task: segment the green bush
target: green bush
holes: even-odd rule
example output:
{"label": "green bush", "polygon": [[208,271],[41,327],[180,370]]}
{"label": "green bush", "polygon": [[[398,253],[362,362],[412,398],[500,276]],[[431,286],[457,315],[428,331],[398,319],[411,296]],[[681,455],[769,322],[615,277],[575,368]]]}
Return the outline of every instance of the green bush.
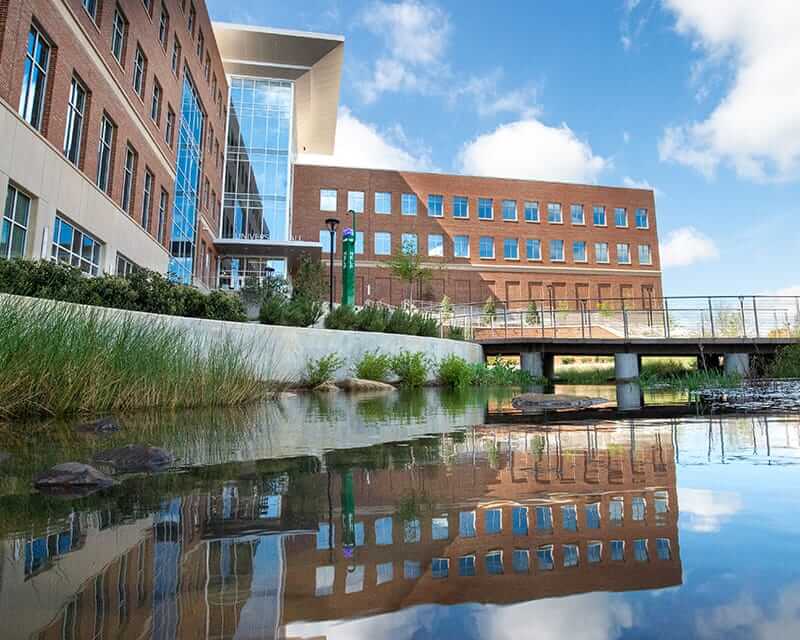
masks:
{"label": "green bush", "polygon": [[435,318],[428,316],[422,316],[418,326],[416,335],[423,337],[439,337],[439,325]]}
{"label": "green bush", "polygon": [[303,384],[310,388],[314,388],[324,383],[332,381],[336,372],[344,363],[343,359],[334,353],[322,357],[318,359],[309,359],[306,364],[303,380]]}
{"label": "green bush", "polygon": [[403,310],[398,308],[393,311],[389,317],[386,328],[386,333],[398,334],[415,335],[415,328],[410,314]]}
{"label": "green bush", "polygon": [[439,363],[437,374],[439,382],[446,387],[453,389],[461,389],[469,386],[473,384],[473,371],[469,364],[461,357],[452,354],[447,356]]}
{"label": "green bush", "polygon": [[357,330],[371,332],[385,332],[389,319],[389,312],[387,308],[376,305],[366,305],[358,312],[355,327]]}
{"label": "green bush", "polygon": [[344,330],[351,330],[355,329],[357,321],[357,314],[353,307],[346,305],[342,305],[337,307],[326,316],[325,321],[325,328],[329,329]]}
{"label": "green bush", "polygon": [[[249,302],[260,301],[259,320],[264,324],[305,327],[315,324],[322,314],[323,304],[318,296],[319,292],[313,287],[309,289],[305,283],[305,275],[299,282],[295,281],[290,297],[289,292],[289,283],[284,279],[275,277],[251,284],[246,283],[242,293],[243,298]],[[305,270],[311,270],[311,266],[306,265]]]}
{"label": "green bush", "polygon": [[767,367],[767,373],[769,377],[778,378],[800,378],[800,345],[788,345],[779,349],[772,363]]}
{"label": "green bush", "polygon": [[449,328],[449,330],[447,334],[447,338],[453,340],[457,340],[464,341],[465,337],[464,327],[458,327],[454,326]]}
{"label": "green bush", "polygon": [[392,370],[399,379],[400,385],[406,387],[421,387],[426,383],[428,375],[428,360],[422,352],[412,352],[404,351],[392,357]]}
{"label": "green bush", "polygon": [[385,381],[392,368],[392,359],[389,355],[383,354],[377,351],[365,353],[356,365],[355,370],[356,377],[368,380],[381,381]]}

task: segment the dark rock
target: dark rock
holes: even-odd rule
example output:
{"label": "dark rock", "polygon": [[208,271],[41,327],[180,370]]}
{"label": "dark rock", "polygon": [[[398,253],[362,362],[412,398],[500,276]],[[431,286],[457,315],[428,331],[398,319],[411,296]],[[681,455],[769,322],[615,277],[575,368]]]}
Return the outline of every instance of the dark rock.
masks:
{"label": "dark rock", "polygon": [[76,430],[83,432],[96,433],[100,434],[105,433],[111,433],[119,431],[122,428],[118,421],[112,417],[104,417],[93,421],[76,425]]}
{"label": "dark rock", "polygon": [[372,392],[379,391],[390,392],[397,391],[393,385],[384,382],[355,378],[346,378],[336,383],[337,387],[345,391],[352,392],[363,392],[367,391]]}
{"label": "dark rock", "polygon": [[113,485],[115,481],[105,474],[88,465],[75,462],[67,462],[55,466],[48,470],[37,475],[34,479],[34,485],[40,492],[65,497],[82,497]]}
{"label": "dark rock", "polygon": [[564,394],[554,394],[526,393],[513,398],[511,403],[514,408],[526,411],[535,411],[539,412],[569,409],[584,409],[595,405],[608,403],[609,401],[603,398],[594,398],[583,396],[576,396]]}
{"label": "dark rock", "polygon": [[110,466],[115,473],[153,472],[162,470],[170,466],[174,461],[173,455],[163,449],[146,445],[130,444],[125,446],[98,452],[94,457],[94,462]]}

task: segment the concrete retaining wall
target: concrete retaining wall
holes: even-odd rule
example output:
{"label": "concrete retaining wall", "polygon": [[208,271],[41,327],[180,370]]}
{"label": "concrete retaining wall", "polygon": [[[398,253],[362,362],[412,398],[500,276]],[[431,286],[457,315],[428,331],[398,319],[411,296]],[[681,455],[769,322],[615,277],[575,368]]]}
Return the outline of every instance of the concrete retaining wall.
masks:
{"label": "concrete retaining wall", "polygon": [[436,362],[453,353],[472,363],[483,362],[483,351],[481,346],[473,343],[443,339],[390,334],[274,326],[177,317],[87,306],[0,294],[0,301],[11,299],[21,304],[46,305],[79,309],[99,313],[108,318],[123,321],[127,320],[144,323],[160,323],[166,326],[183,329],[198,339],[205,348],[228,339],[243,347],[253,364],[259,368],[266,379],[284,381],[299,381],[302,377],[307,361],[336,352],[346,362],[337,372],[337,379],[349,377],[355,364],[365,353],[377,350],[392,355],[405,351],[420,351]]}

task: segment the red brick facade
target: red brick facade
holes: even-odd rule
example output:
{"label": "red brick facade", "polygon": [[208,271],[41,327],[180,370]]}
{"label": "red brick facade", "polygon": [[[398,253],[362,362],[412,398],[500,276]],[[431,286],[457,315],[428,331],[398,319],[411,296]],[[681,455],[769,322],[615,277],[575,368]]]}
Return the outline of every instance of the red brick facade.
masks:
{"label": "red brick facade", "polygon": [[[357,303],[372,299],[396,304],[409,295],[409,286],[393,277],[380,265],[387,257],[375,255],[374,232],[391,232],[391,253],[400,252],[402,233],[416,233],[420,253],[434,268],[433,279],[414,295],[438,302],[445,294],[454,302],[481,302],[490,296],[509,302],[537,299],[610,301],[625,298],[634,301],[662,295],[654,197],[649,190],[391,171],[296,165],[294,170],[293,235],[296,239],[318,241],[327,217],[336,216],[345,228],[353,223],[348,211],[348,191],[362,191],[365,195],[364,213],[358,216],[357,230],[364,232],[364,253],[357,256]],[[428,234],[443,235],[444,257],[427,258]],[[391,214],[377,214],[374,209],[376,192],[391,192]],[[469,258],[454,258],[453,236],[469,235]],[[320,189],[337,190],[337,211],[321,210]],[[564,240],[565,261],[553,262],[548,254],[549,240]],[[441,217],[428,216],[428,195],[443,195],[444,211]],[[415,216],[401,214],[401,194],[414,194],[417,198],[417,212]],[[478,198],[493,199],[493,220],[478,220]],[[479,237],[494,237],[494,259],[479,258]],[[468,197],[468,218],[453,217],[453,196]],[[527,260],[526,239],[541,240],[542,260]],[[587,242],[587,262],[575,262],[572,251],[573,240]],[[503,240],[518,239],[518,260],[503,258]],[[540,222],[525,222],[524,202],[538,202]],[[548,223],[547,203],[561,204],[563,224]],[[503,220],[502,200],[516,201],[517,221]],[[598,263],[593,249],[596,242],[609,244],[609,263]],[[583,204],[585,224],[571,224],[570,205]],[[617,243],[629,244],[631,264],[620,264],[616,251]],[[613,212],[618,206],[627,209],[628,227],[617,228]],[[649,245],[653,264],[639,265],[638,245]],[[606,226],[593,225],[593,206],[605,206]],[[636,228],[635,214],[638,207],[648,210],[648,228]]]}

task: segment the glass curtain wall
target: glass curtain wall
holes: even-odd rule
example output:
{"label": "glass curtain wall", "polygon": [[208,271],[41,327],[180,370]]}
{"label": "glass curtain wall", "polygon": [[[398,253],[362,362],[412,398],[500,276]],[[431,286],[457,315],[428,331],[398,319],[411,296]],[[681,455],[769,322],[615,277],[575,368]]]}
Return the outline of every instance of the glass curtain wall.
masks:
{"label": "glass curtain wall", "polygon": [[186,70],[184,74],[177,156],[177,165],[171,240],[171,255],[169,267],[169,276],[179,283],[188,284],[192,283],[194,257],[195,253],[197,216],[204,133],[205,115],[193,82]]}
{"label": "glass curtain wall", "polygon": [[223,238],[233,239],[289,241],[289,203],[290,157],[293,105],[293,83],[287,81],[245,78],[233,76],[230,80],[230,98],[223,211],[221,234]]}

